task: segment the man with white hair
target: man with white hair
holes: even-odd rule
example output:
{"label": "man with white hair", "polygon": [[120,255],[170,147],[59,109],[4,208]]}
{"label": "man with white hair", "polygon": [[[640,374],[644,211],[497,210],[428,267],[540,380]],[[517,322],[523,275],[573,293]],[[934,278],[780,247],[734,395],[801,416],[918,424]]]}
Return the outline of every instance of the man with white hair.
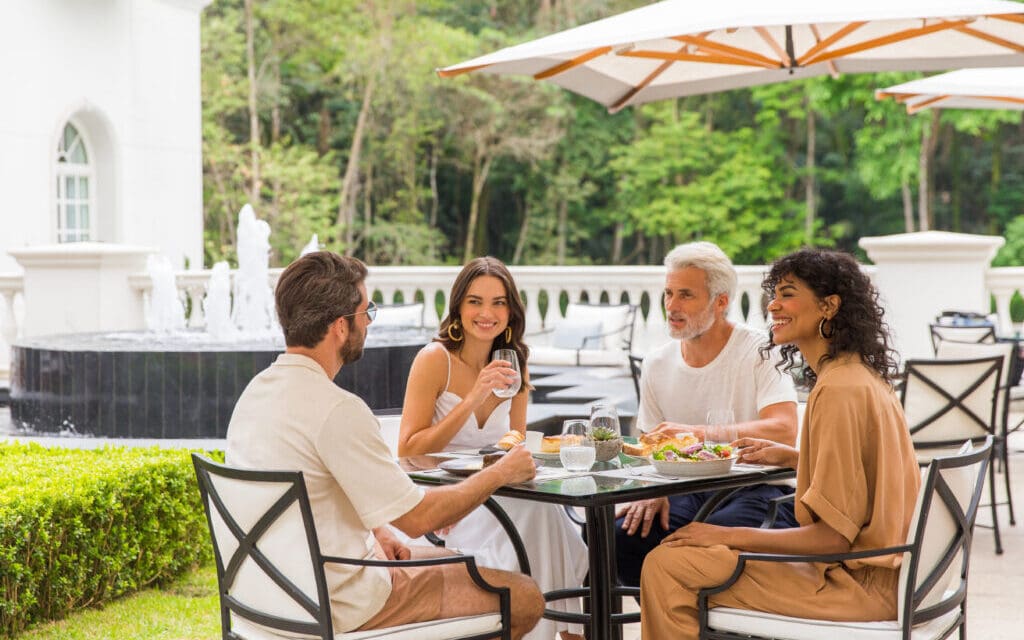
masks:
{"label": "man with white hair", "polygon": [[[733,264],[717,245],[705,241],[676,246],[664,259],[667,269],[663,300],[671,341],[648,354],[644,361],[637,423],[642,431],[660,431],[672,435],[689,431],[703,439],[709,411],[732,410],[735,420],[736,437],[757,437],[795,445],[797,430],[796,395],[792,379],[776,369],[777,353],[767,360],[760,355],[759,348],[768,342],[764,333],[725,319],[738,282]],[[690,522],[714,492],[705,492],[629,503],[619,508],[616,535],[619,577],[622,584],[638,586],[644,556],[674,530]],[[763,484],[738,490],[705,520],[710,523],[729,526],[760,526],[771,499],[792,491],[789,487]],[[796,526],[791,506],[780,509],[777,527]]]}

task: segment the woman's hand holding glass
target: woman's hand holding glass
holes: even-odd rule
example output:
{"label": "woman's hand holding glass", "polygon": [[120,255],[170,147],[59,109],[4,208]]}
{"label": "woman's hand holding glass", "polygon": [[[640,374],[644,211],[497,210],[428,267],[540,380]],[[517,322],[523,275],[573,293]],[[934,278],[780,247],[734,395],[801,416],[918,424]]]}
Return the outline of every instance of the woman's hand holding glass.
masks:
{"label": "woman's hand holding glass", "polygon": [[499,397],[512,397],[499,395],[498,391],[505,392],[511,386],[518,392],[520,384],[520,376],[517,362],[499,359],[494,359],[483,368],[478,375],[473,387],[467,397],[476,407],[482,404],[492,393]]}
{"label": "woman's hand holding glass", "polygon": [[515,379],[503,387],[499,386],[492,389],[492,393],[499,398],[510,398],[515,396],[519,392],[521,385],[521,376],[518,358],[516,351],[511,349],[498,349],[493,352],[492,357],[492,364],[495,362],[502,362],[507,363],[507,367],[513,371]]}

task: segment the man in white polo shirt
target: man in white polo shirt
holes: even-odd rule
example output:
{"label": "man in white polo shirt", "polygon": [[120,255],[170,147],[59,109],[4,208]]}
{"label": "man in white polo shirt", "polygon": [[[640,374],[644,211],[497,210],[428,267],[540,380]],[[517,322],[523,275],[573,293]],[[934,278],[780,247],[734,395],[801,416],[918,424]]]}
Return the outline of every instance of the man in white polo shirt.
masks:
{"label": "man in white polo shirt", "polygon": [[[332,382],[342,366],[360,358],[367,328],[377,311],[365,289],[366,268],[360,261],[328,252],[314,252],[299,259],[284,270],[275,292],[277,311],[286,342],[286,352],[250,382],[237,403],[227,431],[226,462],[242,468],[303,471],[322,551],[325,555],[364,558],[410,559],[448,552],[402,545],[388,528],[389,522],[412,539],[453,523],[484,502],[499,486],[531,480],[536,471],[529,452],[520,446],[493,465],[460,483],[426,491],[414,485],[394,460],[381,435],[379,423],[363,400]],[[328,563],[325,567],[335,633],[498,611],[497,597],[476,587],[462,564],[405,568],[355,567]],[[479,569],[488,583],[511,588],[513,638],[519,638],[535,625],[543,610],[543,598],[533,580],[520,574],[484,568]]]}

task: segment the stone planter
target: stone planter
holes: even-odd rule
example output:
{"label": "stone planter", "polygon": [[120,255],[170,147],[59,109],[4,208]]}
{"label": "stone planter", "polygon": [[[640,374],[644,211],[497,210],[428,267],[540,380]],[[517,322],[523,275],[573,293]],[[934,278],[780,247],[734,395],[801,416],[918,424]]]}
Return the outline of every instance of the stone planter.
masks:
{"label": "stone planter", "polygon": [[596,460],[602,462],[606,462],[616,458],[621,451],[622,447],[622,438],[617,438],[612,440],[598,441],[594,441],[596,456]]}

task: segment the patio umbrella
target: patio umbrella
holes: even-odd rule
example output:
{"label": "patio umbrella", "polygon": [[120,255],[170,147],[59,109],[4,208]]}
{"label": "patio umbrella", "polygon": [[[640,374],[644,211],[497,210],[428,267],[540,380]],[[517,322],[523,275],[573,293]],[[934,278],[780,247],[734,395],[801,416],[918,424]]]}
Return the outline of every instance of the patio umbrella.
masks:
{"label": "patio umbrella", "polygon": [[614,112],[627,106],[666,98],[699,94],[820,75],[897,70],[942,70],[967,66],[982,67],[1024,65],[1024,5],[1002,0],[855,0],[849,3],[832,0],[667,0],[505,49],[439,70],[439,76],[448,77],[469,72],[522,75],[548,81],[601,103]]}
{"label": "patio umbrella", "polygon": [[875,95],[878,100],[890,97],[905,105],[909,114],[931,107],[970,109],[999,109],[1024,110],[1024,67],[964,69],[913,81],[878,90]]}

